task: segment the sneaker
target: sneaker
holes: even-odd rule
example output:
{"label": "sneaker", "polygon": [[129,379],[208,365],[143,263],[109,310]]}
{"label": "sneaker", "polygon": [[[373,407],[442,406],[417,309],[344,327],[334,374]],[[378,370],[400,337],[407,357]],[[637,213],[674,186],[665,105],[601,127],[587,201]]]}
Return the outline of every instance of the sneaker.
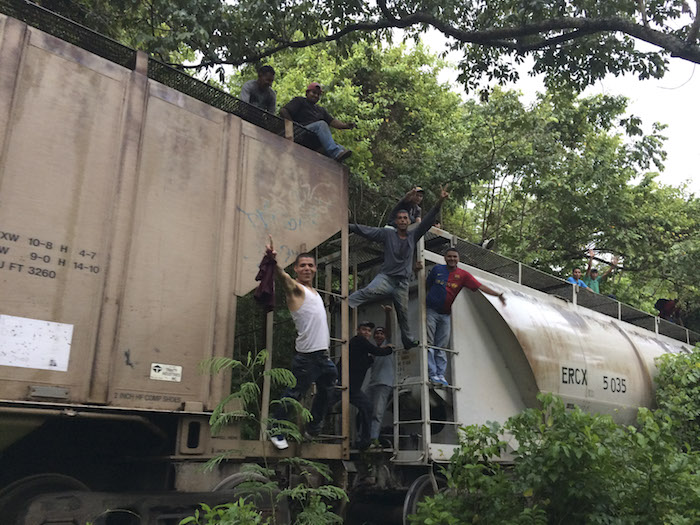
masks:
{"label": "sneaker", "polygon": [[408,346],[405,345],[404,348],[405,350],[409,350],[420,345],[420,341],[415,339],[411,341],[410,342]]}
{"label": "sneaker", "polygon": [[369,446],[370,449],[379,449],[383,448],[381,443],[379,439],[372,439]]}
{"label": "sneaker", "polygon": [[352,155],[352,151],[347,149],[343,149],[334,159],[338,162],[342,162],[348,158]]}
{"label": "sneaker", "polygon": [[430,378],[430,382],[436,385],[447,386],[449,386],[449,383],[442,377],[435,376]]}
{"label": "sneaker", "polygon": [[283,450],[287,449],[289,445],[288,444],[287,440],[282,436],[278,435],[279,436],[273,436],[270,438],[273,445],[279,450]]}

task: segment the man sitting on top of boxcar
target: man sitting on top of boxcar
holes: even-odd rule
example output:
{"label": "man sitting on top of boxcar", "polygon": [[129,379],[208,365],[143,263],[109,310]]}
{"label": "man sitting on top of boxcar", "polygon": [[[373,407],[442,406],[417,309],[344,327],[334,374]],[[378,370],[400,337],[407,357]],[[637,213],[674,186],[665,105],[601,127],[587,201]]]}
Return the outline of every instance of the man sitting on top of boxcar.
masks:
{"label": "man sitting on top of boxcar", "polygon": [[380,271],[366,287],[356,291],[349,296],[348,303],[350,307],[354,308],[381,296],[391,295],[397,315],[404,349],[411,349],[420,343],[412,336],[408,319],[408,302],[409,280],[413,270],[413,258],[417,241],[431,228],[439,212],[443,201],[449,197],[446,186],[441,188],[439,200],[416,228],[408,231],[410,220],[407,210],[398,210],[395,221],[396,229],[372,227],[354,224],[350,224],[350,231],[372,240],[384,244],[384,259]]}
{"label": "man sitting on top of boxcar", "polygon": [[465,270],[458,268],[459,252],[452,246],[446,250],[444,254],[446,265],[435,265],[428,274],[426,282],[427,328],[428,343],[436,346],[428,348],[428,372],[430,381],[437,384],[448,385],[445,375],[447,364],[445,349],[449,343],[451,328],[451,306],[462,288],[468,288],[473,291],[479,290],[487,294],[498,297],[505,307],[506,303],[503,292],[498,292],[480,282],[470,273]]}
{"label": "man sitting on top of boxcar", "polygon": [[[281,282],[286,296],[286,301],[297,331],[296,350],[291,369],[296,379],[296,385],[285,390],[273,415],[276,420],[289,420],[289,409],[284,398],[289,398],[299,401],[315,381],[317,389],[311,410],[313,420],[306,425],[306,432],[312,435],[319,434],[338,377],[337,370],[329,355],[330,338],[325,307],[322,299],[313,286],[313,279],[317,271],[315,257],[309,253],[300,253],[294,263],[294,270],[297,276],[295,280],[277,264],[275,272]],[[278,429],[271,431],[271,442],[280,450],[288,448],[287,440]],[[266,248],[266,253],[275,259],[277,254],[273,247],[272,236]]]}
{"label": "man sitting on top of boxcar", "polygon": [[295,97],[280,110],[280,114],[283,118],[297,122],[315,134],[325,151],[325,155],[340,162],[348,158],[353,153],[334,142],[330,127],[338,129],[355,129],[355,123],[346,123],[336,119],[324,108],[317,104],[322,94],[321,84],[313,82],[307,86],[306,97]]}
{"label": "man sitting on top of boxcar", "polygon": [[247,82],[243,84],[240,97],[241,100],[270,113],[275,113],[276,107],[276,93],[271,87],[274,81],[275,75],[275,71],[270,65],[266,65],[258,69],[258,78]]}

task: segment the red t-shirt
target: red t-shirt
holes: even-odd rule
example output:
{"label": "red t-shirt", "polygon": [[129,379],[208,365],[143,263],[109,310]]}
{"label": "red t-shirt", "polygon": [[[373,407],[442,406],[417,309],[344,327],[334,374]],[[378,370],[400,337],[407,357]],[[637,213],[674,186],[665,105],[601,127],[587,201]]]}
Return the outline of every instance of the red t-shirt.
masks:
{"label": "red t-shirt", "polygon": [[450,313],[452,305],[456,297],[463,287],[468,288],[473,291],[478,290],[481,284],[476,278],[467,271],[457,268],[450,273],[446,265],[436,265],[430,272],[427,279],[428,292],[427,295],[427,306],[441,313]]}

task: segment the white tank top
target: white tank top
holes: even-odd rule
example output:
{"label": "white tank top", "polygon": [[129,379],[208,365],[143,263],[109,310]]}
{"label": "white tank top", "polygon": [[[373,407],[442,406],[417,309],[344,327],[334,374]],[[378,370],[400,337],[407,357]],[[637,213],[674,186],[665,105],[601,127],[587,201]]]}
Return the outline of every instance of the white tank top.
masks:
{"label": "white tank top", "polygon": [[320,350],[328,350],[330,342],[330,336],[327,321],[326,313],[323,301],[318,293],[314,293],[307,290],[305,286],[301,285],[305,295],[304,300],[300,308],[296,311],[290,312],[295,324],[298,334],[296,341],[296,351],[302,353],[308,353]]}

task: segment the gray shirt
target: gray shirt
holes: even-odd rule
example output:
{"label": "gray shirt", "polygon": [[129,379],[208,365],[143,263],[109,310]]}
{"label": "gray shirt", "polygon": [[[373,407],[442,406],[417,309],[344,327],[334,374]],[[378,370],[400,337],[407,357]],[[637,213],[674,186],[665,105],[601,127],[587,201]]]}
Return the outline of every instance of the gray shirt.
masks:
{"label": "gray shirt", "polygon": [[257,80],[251,80],[243,84],[240,97],[241,100],[257,107],[271,113],[276,113],[276,92],[268,87],[262,90],[260,88]]}
{"label": "gray shirt", "polygon": [[384,260],[379,272],[386,275],[403,278],[408,278],[413,270],[413,256],[417,242],[433,225],[441,206],[440,201],[428,213],[419,225],[408,233],[406,239],[401,239],[397,231],[389,228],[379,228],[354,224],[349,226],[350,232],[356,233],[368,239],[384,244]]}
{"label": "gray shirt", "polygon": [[394,386],[394,357],[393,353],[391,355],[383,356],[375,356],[374,361],[371,367],[370,372],[369,386],[378,385]]}

